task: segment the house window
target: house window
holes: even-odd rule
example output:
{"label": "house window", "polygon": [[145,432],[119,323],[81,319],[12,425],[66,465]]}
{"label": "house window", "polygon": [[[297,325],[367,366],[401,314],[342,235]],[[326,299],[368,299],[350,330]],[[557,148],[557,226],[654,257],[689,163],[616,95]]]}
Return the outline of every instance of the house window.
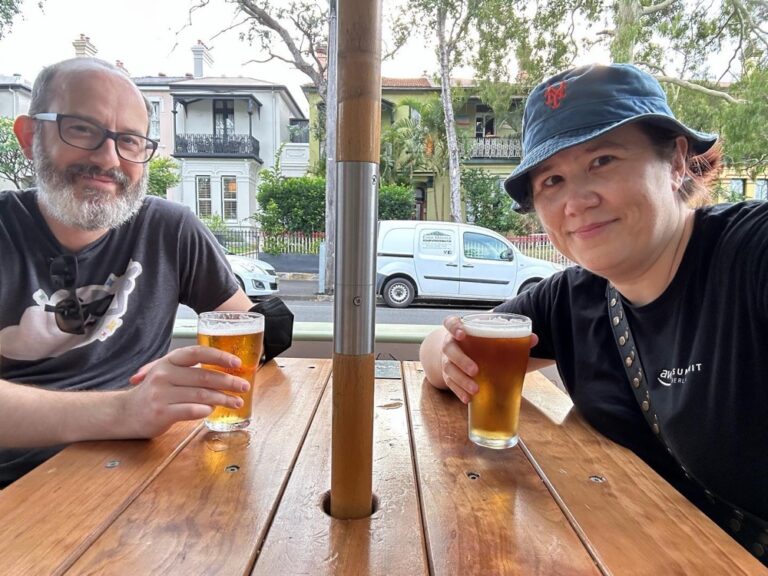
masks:
{"label": "house window", "polygon": [[197,215],[201,218],[210,218],[212,215],[211,180],[210,176],[196,176],[196,195]]}
{"label": "house window", "polygon": [[768,200],[768,179],[757,179],[755,182],[755,199],[764,200]]}
{"label": "house window", "polygon": [[234,100],[213,100],[214,112],[214,135],[226,138],[234,134]]}
{"label": "house window", "polygon": [[479,114],[476,116],[475,131],[475,138],[481,138],[495,135],[495,117],[491,114]]}
{"label": "house window", "polygon": [[161,103],[158,99],[150,102],[151,110],[150,124],[149,129],[149,138],[156,140],[159,140],[160,136],[160,119]]}
{"label": "house window", "polygon": [[309,121],[305,119],[297,119],[289,119],[289,139],[291,143],[309,143]]}
{"label": "house window", "polygon": [[237,221],[237,182],[235,176],[224,176],[222,179],[222,212],[224,220],[231,221]]}
{"label": "house window", "polygon": [[417,220],[424,220],[425,216],[426,202],[426,192],[425,188],[419,187],[414,188],[415,204],[415,216]]}

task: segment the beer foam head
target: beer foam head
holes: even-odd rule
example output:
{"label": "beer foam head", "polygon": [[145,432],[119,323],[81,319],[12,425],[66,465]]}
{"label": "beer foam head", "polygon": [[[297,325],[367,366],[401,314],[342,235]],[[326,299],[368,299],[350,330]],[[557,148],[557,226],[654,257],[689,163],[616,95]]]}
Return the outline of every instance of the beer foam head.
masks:
{"label": "beer foam head", "polygon": [[212,336],[238,336],[258,333],[264,331],[264,319],[262,315],[257,313],[215,312],[204,313],[199,316],[198,329],[199,333]]}
{"label": "beer foam head", "polygon": [[480,314],[470,314],[462,318],[462,328],[468,335],[477,337],[490,338],[521,338],[529,336],[532,331],[530,319],[524,316],[519,315],[495,313],[484,313]]}

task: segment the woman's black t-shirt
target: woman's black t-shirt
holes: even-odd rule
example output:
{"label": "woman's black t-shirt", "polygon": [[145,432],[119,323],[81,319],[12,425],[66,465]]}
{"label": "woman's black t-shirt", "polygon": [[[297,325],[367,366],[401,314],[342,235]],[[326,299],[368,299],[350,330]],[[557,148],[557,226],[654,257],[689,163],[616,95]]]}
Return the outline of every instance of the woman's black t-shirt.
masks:
{"label": "woman's black t-shirt", "polygon": [[[671,284],[659,298],[644,307],[623,303],[648,382],[652,404],[657,412],[663,434],[691,475],[716,495],[762,518],[768,520],[768,202],[749,202],[697,209],[692,235],[679,269]],[[650,429],[631,390],[611,328],[606,301],[606,280],[575,266],[542,282],[534,289],[496,308],[530,316],[540,343],[531,351],[534,357],[556,359],[560,375],[576,407],[597,431],[634,451],[679,490],[695,502],[700,491],[684,478],[681,470]]]}

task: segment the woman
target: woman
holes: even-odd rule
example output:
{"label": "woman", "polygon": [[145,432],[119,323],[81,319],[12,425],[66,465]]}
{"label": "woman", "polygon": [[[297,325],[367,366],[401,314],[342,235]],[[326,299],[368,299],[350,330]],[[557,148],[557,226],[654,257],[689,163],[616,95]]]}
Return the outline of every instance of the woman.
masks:
{"label": "woman", "polygon": [[[538,341],[531,350],[530,370],[555,362],[575,406],[595,429],[631,449],[765,563],[768,557],[768,349],[764,336],[768,313],[768,203],[753,202],[716,206],[704,206],[722,159],[716,136],[691,130],[675,119],[655,78],[630,65],[581,67],[556,75],[535,88],[527,100],[523,124],[523,158],[504,186],[523,211],[534,209],[555,246],[577,264],[496,309],[531,316]],[[459,319],[453,316],[423,342],[420,355],[430,384],[451,390],[465,403],[478,388],[472,377],[478,368],[456,345],[464,336]]]}

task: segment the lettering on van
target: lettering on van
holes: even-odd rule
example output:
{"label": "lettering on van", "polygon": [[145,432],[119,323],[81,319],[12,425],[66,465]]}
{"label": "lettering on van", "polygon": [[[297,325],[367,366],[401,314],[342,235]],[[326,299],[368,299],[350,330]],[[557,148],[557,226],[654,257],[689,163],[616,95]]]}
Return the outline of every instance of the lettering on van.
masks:
{"label": "lettering on van", "polygon": [[422,234],[420,246],[422,251],[441,254],[444,255],[452,255],[454,242],[453,239],[453,235],[439,231],[433,231]]}

